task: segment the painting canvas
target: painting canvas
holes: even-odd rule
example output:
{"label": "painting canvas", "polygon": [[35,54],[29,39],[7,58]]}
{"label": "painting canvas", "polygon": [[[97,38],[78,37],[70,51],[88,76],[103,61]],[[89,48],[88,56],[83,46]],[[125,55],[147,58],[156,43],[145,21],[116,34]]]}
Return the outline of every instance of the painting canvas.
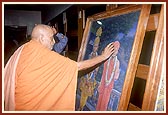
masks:
{"label": "painting canvas", "polygon": [[109,16],[109,12],[104,12],[97,15],[89,17],[87,21],[88,26],[85,30],[79,56],[78,61],[90,59],[97,56],[101,54],[106,46],[107,45],[112,42],[114,43],[114,47],[118,50],[117,51],[114,56],[112,56],[106,61],[89,73],[84,75],[78,79],[77,95],[76,100],[76,110],[81,111],[114,111],[118,110],[118,107],[122,91],[123,86],[125,79],[131,53],[133,46],[136,33],[139,19],[141,13],[141,9],[137,8],[127,11],[127,9],[123,10],[124,12],[121,11],[116,13],[114,10]]}

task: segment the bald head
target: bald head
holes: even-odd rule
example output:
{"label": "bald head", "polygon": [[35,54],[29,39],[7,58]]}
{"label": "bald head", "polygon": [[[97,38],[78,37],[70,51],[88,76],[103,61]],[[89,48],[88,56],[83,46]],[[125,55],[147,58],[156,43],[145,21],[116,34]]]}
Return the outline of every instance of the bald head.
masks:
{"label": "bald head", "polygon": [[39,25],[36,25],[33,29],[31,36],[32,39],[38,41],[39,42],[46,47],[50,48],[51,50],[51,46],[48,45],[53,45],[53,41],[54,43],[53,38],[53,34],[54,36],[53,29],[49,26],[41,24],[37,24]]}
{"label": "bald head", "polygon": [[46,25],[41,24],[37,24],[39,25],[36,25],[33,29],[31,36],[32,36],[32,39],[37,39],[41,36],[45,36],[45,35],[53,33],[53,31],[51,27]]}

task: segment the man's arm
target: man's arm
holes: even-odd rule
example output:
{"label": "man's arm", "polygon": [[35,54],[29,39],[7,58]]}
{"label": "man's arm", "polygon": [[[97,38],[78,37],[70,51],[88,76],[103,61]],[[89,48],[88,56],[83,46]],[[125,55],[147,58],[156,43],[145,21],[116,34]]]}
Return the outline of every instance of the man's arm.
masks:
{"label": "man's arm", "polygon": [[59,40],[59,42],[57,43],[55,43],[53,47],[56,52],[61,53],[67,44],[68,40],[68,38],[62,34],[61,33],[57,33],[56,37],[57,36]]}
{"label": "man's arm", "polygon": [[68,40],[68,38],[64,35],[61,33],[57,33],[56,36],[58,37],[59,41],[66,44]]}
{"label": "man's arm", "polygon": [[111,44],[108,44],[104,50],[104,52],[100,55],[91,59],[86,60],[79,62],[77,62],[79,72],[80,70],[84,70],[94,66],[104,61],[110,57],[114,52],[114,48],[113,43],[109,43]]}

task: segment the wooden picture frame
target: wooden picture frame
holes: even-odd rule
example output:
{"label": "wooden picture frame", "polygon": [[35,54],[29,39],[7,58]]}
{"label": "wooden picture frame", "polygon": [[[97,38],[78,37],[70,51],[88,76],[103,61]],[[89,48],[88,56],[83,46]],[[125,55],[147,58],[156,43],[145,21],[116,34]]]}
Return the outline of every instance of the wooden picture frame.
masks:
{"label": "wooden picture frame", "polygon": [[[87,59],[92,58],[91,54],[93,54],[92,51],[96,50],[95,56],[100,55],[107,44],[111,42],[115,42],[116,44],[115,48],[119,48],[115,58],[108,58],[115,61],[107,61],[103,63],[97,68],[88,74],[85,75],[78,79],[78,83],[76,105],[76,110],[89,111],[120,111],[127,110],[128,105],[135,75],[144,38],[146,28],[150,12],[151,4],[141,4],[139,5],[126,5],[122,7],[117,8],[111,11],[107,11],[88,17],[87,20],[85,30],[83,36],[82,42],[78,57],[78,61],[86,60]],[[106,79],[107,82],[103,83]],[[97,47],[95,49],[92,47]],[[109,72],[109,74],[106,73]],[[109,87],[109,89],[106,88]]]}

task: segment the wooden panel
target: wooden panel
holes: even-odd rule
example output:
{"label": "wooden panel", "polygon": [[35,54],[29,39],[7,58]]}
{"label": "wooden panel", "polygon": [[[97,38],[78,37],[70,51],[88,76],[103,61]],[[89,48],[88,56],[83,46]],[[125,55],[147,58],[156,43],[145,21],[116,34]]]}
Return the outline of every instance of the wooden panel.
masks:
{"label": "wooden panel", "polygon": [[[78,34],[77,30],[68,30],[67,35],[70,36],[76,36],[74,37],[78,36]],[[81,33],[82,33],[82,32],[81,31]]]}
{"label": "wooden panel", "polygon": [[118,5],[116,4],[107,4],[106,7],[106,11],[112,10],[118,7]]}
{"label": "wooden panel", "polygon": [[83,32],[83,19],[82,10],[80,10],[82,9],[78,10],[78,51],[80,49],[82,40]]}
{"label": "wooden panel", "polygon": [[131,93],[131,89],[132,89],[135,76],[136,70],[137,70],[138,62],[140,54],[141,51],[144,38],[147,25],[147,24],[149,17],[150,13],[151,5],[142,5],[142,8],[137,28],[137,32],[135,36],[135,39],[133,47],[130,58],[130,64],[129,62],[128,67],[125,80],[123,87],[121,96],[118,108],[119,111],[125,111],[127,109],[129,102]]}
{"label": "wooden panel", "polygon": [[128,107],[128,111],[141,111],[141,109],[133,104],[131,103],[129,103]]}
{"label": "wooden panel", "polygon": [[148,75],[149,70],[149,66],[147,65],[142,64],[138,64],[137,72],[136,73],[136,77],[146,80]]}
{"label": "wooden panel", "polygon": [[[83,60],[83,55],[82,55],[84,51],[85,53],[86,48],[85,50],[87,43],[86,45],[87,41],[85,38],[87,38],[88,35],[86,34],[88,30],[89,31],[90,30],[91,22],[92,19],[88,18],[87,19],[86,26],[84,31],[82,40],[81,44],[81,48],[80,48],[78,57],[77,61],[79,61]],[[78,31],[78,33],[79,33],[79,32]]]}
{"label": "wooden panel", "polygon": [[[95,14],[96,15],[94,15],[90,17],[94,20],[99,20],[97,19],[101,20],[100,19],[108,18],[112,16],[117,16],[118,14],[122,15],[123,14],[130,13],[128,12],[133,11],[140,10],[141,9],[141,5],[137,5],[133,4],[135,5],[125,5],[119,8],[119,9],[107,11],[106,10],[103,14],[103,12]],[[89,16],[88,18],[90,18]],[[125,10],[126,9],[128,10]]]}
{"label": "wooden panel", "polygon": [[145,90],[143,102],[142,106],[142,110],[147,111],[153,111],[155,106],[157,94],[158,92],[159,83],[161,75],[162,68],[161,68],[163,63],[164,43],[164,5],[162,5],[160,13],[158,28],[157,29],[154,43],[152,55],[151,59],[149,72]]}
{"label": "wooden panel", "polygon": [[151,15],[150,15],[147,26],[147,31],[152,31],[157,29],[158,25],[159,17],[159,13]]}

